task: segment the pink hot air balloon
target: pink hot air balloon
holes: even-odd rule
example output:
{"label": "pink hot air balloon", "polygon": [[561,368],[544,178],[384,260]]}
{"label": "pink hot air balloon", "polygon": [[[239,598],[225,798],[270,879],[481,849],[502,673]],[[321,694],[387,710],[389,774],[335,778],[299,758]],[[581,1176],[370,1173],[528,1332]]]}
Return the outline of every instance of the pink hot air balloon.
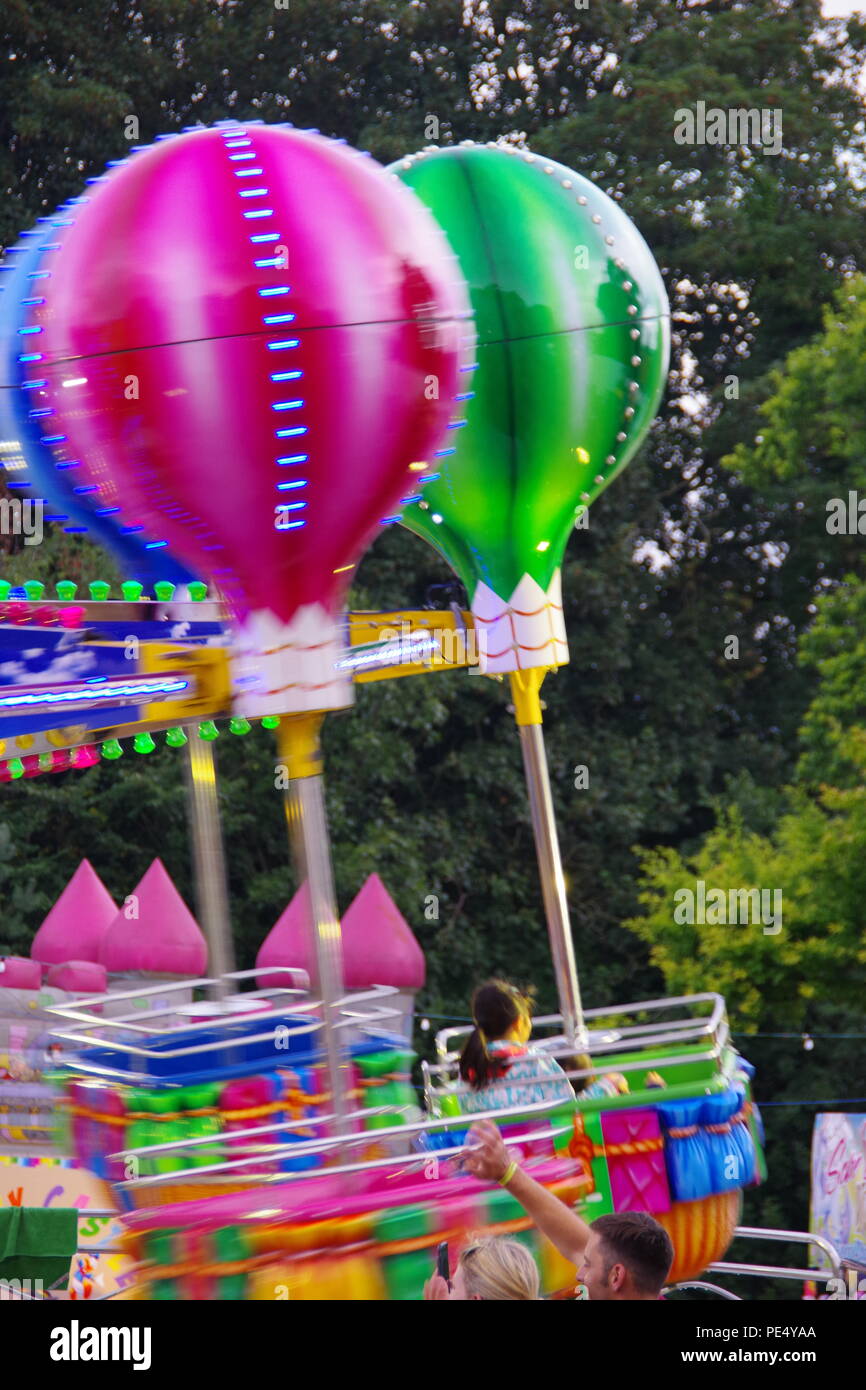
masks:
{"label": "pink hot air balloon", "polygon": [[196,571],[214,578],[240,624],[236,709],[252,715],[348,704],[348,687],[334,666],[342,650],[338,612],[350,571],[379,526],[435,469],[435,456],[467,385],[473,337],[466,287],[442,232],[413,193],[387,177],[375,162],[340,143],[284,127],[227,124],[170,138],[132,156],[97,185],[44,261],[49,271],[22,330],[47,385],[39,423],[61,466],[74,468],[84,490],[98,490],[99,503],[136,519]]}

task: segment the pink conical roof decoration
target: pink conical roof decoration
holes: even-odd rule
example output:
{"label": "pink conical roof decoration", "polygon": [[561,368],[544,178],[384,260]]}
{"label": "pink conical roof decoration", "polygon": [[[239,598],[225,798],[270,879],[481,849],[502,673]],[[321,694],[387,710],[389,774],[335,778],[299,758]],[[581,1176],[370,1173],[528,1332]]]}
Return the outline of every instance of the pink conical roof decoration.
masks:
{"label": "pink conical roof decoration", "polygon": [[38,930],[31,946],[31,958],[47,965],[62,964],[71,960],[98,962],[101,940],[117,913],[117,905],[88,860],[83,859]]}
{"label": "pink conical roof decoration", "polygon": [[[344,983],[348,989],[366,988],[373,984],[389,985],[402,989],[418,989],[424,984],[426,970],[424,955],[411,930],[378,875],[374,873],[367,880],[342,918]],[[256,959],[256,967],[293,966],[305,969],[315,979],[316,965],[309,930],[311,911],[308,885],[304,883],[294,896],[261,946]],[[286,986],[285,976],[260,974],[256,979],[260,988]]]}
{"label": "pink conical roof decoration", "polygon": [[126,905],[117,912],[102,940],[99,959],[111,973],[138,973],[201,976],[207,968],[207,943],[197,923],[178,892],[161,861],[157,857],[129,896],[137,901],[137,916],[132,915],[132,907]]}
{"label": "pink conical roof decoration", "polygon": [[[310,941],[308,926],[311,919],[311,905],[308,885],[305,881],[295,894],[261,945],[256,958],[256,967],[293,966],[307,970],[313,980],[316,975],[316,964]],[[258,988],[286,988],[289,982],[289,977],[277,974],[261,974],[256,977]]]}
{"label": "pink conical roof decoration", "polygon": [[346,988],[363,989],[375,984],[387,985],[402,989],[417,989],[423,986],[426,975],[425,957],[411,929],[377,874],[372,873],[342,917],[344,976]]}

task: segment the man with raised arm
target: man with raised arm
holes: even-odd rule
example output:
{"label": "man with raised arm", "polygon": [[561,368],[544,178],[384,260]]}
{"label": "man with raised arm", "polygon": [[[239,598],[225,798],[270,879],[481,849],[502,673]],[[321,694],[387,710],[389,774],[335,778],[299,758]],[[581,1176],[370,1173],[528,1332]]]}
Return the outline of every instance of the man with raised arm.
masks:
{"label": "man with raised arm", "polygon": [[494,1123],[483,1119],[472,1126],[465,1160],[466,1168],[478,1178],[498,1182],[518,1200],[537,1227],[577,1269],[577,1276],[592,1301],[657,1301],[672,1266],[674,1250],[667,1232],[648,1213],[630,1212],[600,1216],[590,1226],[558,1198],[524,1172],[512,1158]]}

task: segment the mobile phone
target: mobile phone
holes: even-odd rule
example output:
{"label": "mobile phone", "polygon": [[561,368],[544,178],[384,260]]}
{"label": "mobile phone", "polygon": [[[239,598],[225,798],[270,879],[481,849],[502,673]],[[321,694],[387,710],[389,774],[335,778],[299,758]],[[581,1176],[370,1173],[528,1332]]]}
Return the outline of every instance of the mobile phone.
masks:
{"label": "mobile phone", "polygon": [[439,1276],[443,1278],[450,1287],[450,1270],[448,1250],[448,1241],[442,1241],[437,1248],[437,1256],[436,1271]]}

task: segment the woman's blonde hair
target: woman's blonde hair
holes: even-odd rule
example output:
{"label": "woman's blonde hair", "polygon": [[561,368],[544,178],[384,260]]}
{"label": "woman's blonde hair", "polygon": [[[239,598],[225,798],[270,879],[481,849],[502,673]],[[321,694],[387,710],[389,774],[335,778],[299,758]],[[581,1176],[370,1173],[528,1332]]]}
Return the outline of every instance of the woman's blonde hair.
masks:
{"label": "woman's blonde hair", "polygon": [[515,1240],[499,1237],[489,1237],[480,1240],[462,1252],[458,1263],[462,1272],[467,1294],[488,1301],[539,1301],[539,1275],[535,1260],[525,1246]]}

